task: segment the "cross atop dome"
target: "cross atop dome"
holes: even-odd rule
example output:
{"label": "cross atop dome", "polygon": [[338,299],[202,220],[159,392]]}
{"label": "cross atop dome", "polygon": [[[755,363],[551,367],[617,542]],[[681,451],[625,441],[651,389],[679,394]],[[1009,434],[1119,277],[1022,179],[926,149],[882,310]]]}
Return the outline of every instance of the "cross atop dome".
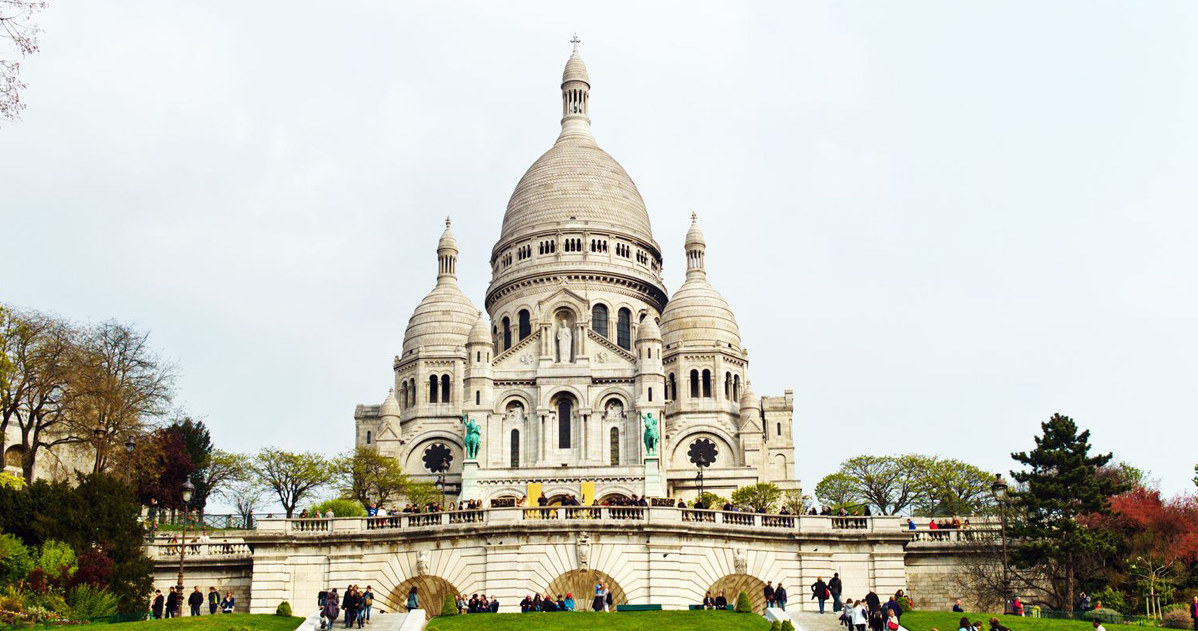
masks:
{"label": "cross atop dome", "polygon": [[573,53],[576,54],[578,53],[578,45],[581,41],[576,32],[570,41],[573,45]]}

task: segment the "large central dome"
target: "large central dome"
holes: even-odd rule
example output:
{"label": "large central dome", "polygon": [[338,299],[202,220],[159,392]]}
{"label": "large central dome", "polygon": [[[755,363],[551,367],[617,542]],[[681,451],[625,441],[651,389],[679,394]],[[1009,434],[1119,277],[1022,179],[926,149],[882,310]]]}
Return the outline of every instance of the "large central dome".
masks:
{"label": "large central dome", "polygon": [[507,205],[498,241],[491,252],[492,279],[487,298],[488,311],[495,317],[494,302],[497,297],[536,283],[552,291],[562,283],[620,285],[659,311],[667,302],[662,282],[660,248],[653,238],[648,212],[635,184],[618,162],[598,146],[591,132],[589,115],[590,81],[585,65],[576,49],[565,66],[561,85],[562,101],[561,131],[553,146],[536,160],[519,181]]}
{"label": "large central dome", "polygon": [[503,221],[500,241],[505,242],[564,222],[583,222],[591,229],[612,230],[653,244],[649,217],[643,201],[634,183],[619,163],[599,147],[589,135],[563,135],[556,144],[536,161],[522,177],[509,201]]}

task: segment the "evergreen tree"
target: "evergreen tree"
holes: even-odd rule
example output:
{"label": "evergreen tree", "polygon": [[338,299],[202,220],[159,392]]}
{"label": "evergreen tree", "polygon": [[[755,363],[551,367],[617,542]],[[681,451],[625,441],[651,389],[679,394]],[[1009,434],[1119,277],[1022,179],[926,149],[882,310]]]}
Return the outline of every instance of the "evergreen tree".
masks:
{"label": "evergreen tree", "polygon": [[1097,471],[1112,459],[1112,454],[1090,456],[1089,430],[1078,433],[1077,425],[1068,417],[1055,414],[1050,420],[1042,424],[1043,435],[1035,437],[1036,448],[1029,452],[1012,453],[1012,458],[1025,466],[1025,470],[1011,473],[1020,486],[1012,494],[1013,508],[1017,517],[1008,529],[1012,539],[1011,561],[1018,567],[1034,567],[1049,579],[1048,591],[1056,602],[1052,603],[1056,608],[1070,608],[1074,602],[1080,571],[1087,569],[1093,561],[1114,552],[1114,544],[1104,531],[1086,528],[1077,518],[1085,515],[1110,513],[1109,497],[1121,490],[1115,480]]}

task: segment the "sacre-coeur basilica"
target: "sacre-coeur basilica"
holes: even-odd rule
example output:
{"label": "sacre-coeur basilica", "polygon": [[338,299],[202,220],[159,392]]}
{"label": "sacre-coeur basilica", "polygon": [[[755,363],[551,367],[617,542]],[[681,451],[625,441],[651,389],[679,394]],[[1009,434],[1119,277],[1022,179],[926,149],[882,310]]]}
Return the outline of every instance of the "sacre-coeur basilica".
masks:
{"label": "sacre-coeur basilica", "polygon": [[[356,443],[393,457],[416,479],[438,480],[452,499],[490,501],[544,494],[553,505],[571,496],[588,505],[614,497],[695,498],[700,488],[726,497],[732,490],[761,481],[796,490],[792,393],[759,397],[750,387],[749,359],[732,308],[706,277],[706,241],[695,216],[685,238],[685,282],[671,293],[661,280],[664,254],[653,236],[649,213],[632,178],[597,142],[590,129],[590,77],[576,46],[563,71],[561,131],[550,148],[530,165],[509,199],[498,238],[490,254],[491,280],[480,309],[457,285],[459,253],[465,261],[482,259],[481,253],[460,253],[448,219],[436,247],[436,284],[413,311],[393,367],[393,386],[381,403],[356,406]],[[467,424],[476,427],[477,451],[471,458]]]}

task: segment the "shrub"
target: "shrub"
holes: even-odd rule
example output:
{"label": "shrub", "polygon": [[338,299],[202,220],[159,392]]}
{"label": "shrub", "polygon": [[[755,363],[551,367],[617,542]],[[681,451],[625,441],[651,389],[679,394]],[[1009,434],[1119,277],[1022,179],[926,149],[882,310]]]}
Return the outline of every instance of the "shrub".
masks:
{"label": "shrub", "polygon": [[899,604],[900,609],[900,613],[907,613],[912,611],[911,599],[907,596],[902,596],[895,601]]}
{"label": "shrub", "polygon": [[288,617],[292,616],[292,609],[288,601],[282,601],[278,606],[276,610],[275,615],[279,616]]}
{"label": "shrub", "polygon": [[70,594],[69,603],[72,617],[82,620],[114,615],[118,609],[118,598],[106,590],[94,588],[86,583],[75,588]]}
{"label": "shrub", "polygon": [[452,593],[447,593],[444,598],[440,613],[441,616],[454,616],[459,615],[459,611],[456,605],[455,598]]}
{"label": "shrub", "polygon": [[0,534],[0,583],[11,583],[26,578],[35,565],[28,550],[19,538],[11,534]]}
{"label": "shrub", "polygon": [[794,625],[792,621],[788,619],[788,620],[783,621],[781,627],[781,631],[795,631]]}
{"label": "shrub", "polygon": [[736,601],[735,612],[740,613],[752,613],[752,607],[747,593],[743,591],[738,593]]}
{"label": "shrub", "polygon": [[331,499],[309,508],[309,514],[313,516],[325,515],[330,509],[336,517],[361,517],[366,516],[366,511],[362,504],[355,500],[345,499]]}
{"label": "shrub", "polygon": [[769,631],[781,631],[781,622],[776,619],[770,625]]}
{"label": "shrub", "polygon": [[1104,608],[1099,610],[1092,610],[1085,613],[1083,617],[1087,620],[1097,620],[1105,624],[1122,622],[1123,618],[1122,614],[1112,609],[1108,609]]}
{"label": "shrub", "polygon": [[1091,593],[1091,597],[1095,604],[1101,603],[1103,611],[1109,609],[1117,612],[1122,613],[1127,611],[1123,595],[1120,591],[1112,589],[1109,585],[1096,592]]}
{"label": "shrub", "polygon": [[1163,627],[1174,629],[1189,629],[1192,623],[1192,619],[1188,611],[1180,609],[1174,609],[1165,612],[1161,623]]}
{"label": "shrub", "polygon": [[41,548],[39,557],[36,562],[36,567],[40,569],[51,579],[58,581],[63,581],[70,578],[74,574],[78,567],[76,554],[72,548],[64,542],[48,538],[44,543]]}

